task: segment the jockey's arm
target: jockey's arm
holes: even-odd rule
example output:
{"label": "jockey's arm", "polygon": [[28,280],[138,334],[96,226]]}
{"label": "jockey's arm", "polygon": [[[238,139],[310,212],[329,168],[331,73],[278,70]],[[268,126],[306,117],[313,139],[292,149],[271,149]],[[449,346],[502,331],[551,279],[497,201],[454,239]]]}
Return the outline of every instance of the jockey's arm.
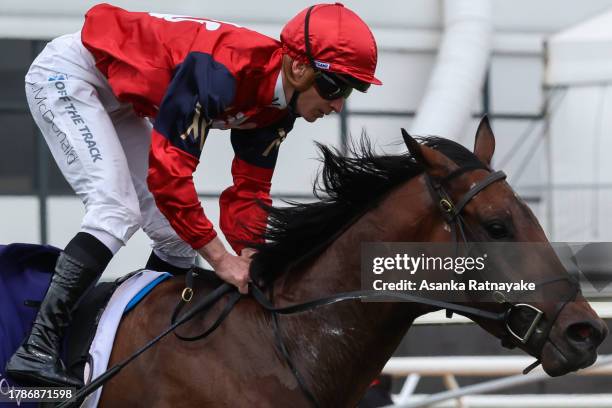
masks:
{"label": "jockey's arm", "polygon": [[229,243],[240,257],[235,257],[228,253],[220,240],[216,237],[198,251],[213,267],[221,278],[237,286],[242,293],[247,293],[248,275],[250,258],[256,251],[248,246],[262,242],[267,222],[267,212],[260,204],[271,205],[272,201],[270,195],[271,182],[280,144],[293,124],[294,118],[290,117],[265,128],[247,130],[233,129],[231,139],[235,154],[232,166],[233,185],[224,191],[220,198],[220,226]]}
{"label": "jockey's arm", "polygon": [[[210,61],[196,54],[188,57],[177,71],[163,100],[153,130],[149,162],[148,185],[158,207],[181,238],[199,252],[211,265],[222,279],[237,286],[241,292],[246,293],[250,259],[249,255],[238,257],[229,253],[218,238],[212,224],[205,215],[193,183],[193,173],[198,165],[205,134],[202,124],[219,116],[233,99],[232,79],[223,71],[211,69],[208,77],[194,74],[205,69]],[[269,196],[270,182],[278,148],[277,135],[270,129],[255,129],[251,131],[233,130],[232,143],[237,153],[232,169],[235,184],[221,198],[222,214],[221,228],[227,233],[229,242],[239,254],[244,247],[244,240],[249,241],[253,236],[234,233],[243,222],[265,226],[266,213],[256,204],[258,199],[270,204]],[[259,163],[249,164],[253,152],[272,162],[272,166],[258,168]],[[227,222],[234,214],[237,221]],[[199,126],[193,125],[197,119]],[[250,151],[249,146],[257,148]],[[232,222],[232,228],[227,227]]]}
{"label": "jockey's arm", "polygon": [[233,181],[233,185],[226,189],[220,197],[220,227],[228,241],[236,252],[241,254],[244,248],[255,247],[264,240],[263,235],[267,226],[267,210],[263,207],[272,205],[270,195],[271,183],[280,145],[286,135],[291,130],[295,118],[288,114],[284,119],[266,127],[246,130],[242,129],[232,129],[231,141],[235,154],[231,169]]}
{"label": "jockey's arm", "polygon": [[175,73],[161,104],[154,124],[149,159],[148,186],[159,209],[180,237],[195,249],[199,250],[213,240],[217,235],[211,222],[205,215],[193,182],[193,173],[196,169],[207,132],[205,124],[220,116],[234,99],[234,80],[228,72],[220,69],[208,56],[198,53],[192,53],[186,57]]}

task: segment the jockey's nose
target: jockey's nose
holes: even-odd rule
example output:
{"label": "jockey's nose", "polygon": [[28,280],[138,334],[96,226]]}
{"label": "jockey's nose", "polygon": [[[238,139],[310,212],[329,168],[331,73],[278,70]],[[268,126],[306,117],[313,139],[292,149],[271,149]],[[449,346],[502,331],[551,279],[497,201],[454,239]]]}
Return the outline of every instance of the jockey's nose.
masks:
{"label": "jockey's nose", "polygon": [[339,113],[342,111],[345,99],[343,98],[345,97],[341,97],[330,101],[330,105],[333,111],[337,113]]}

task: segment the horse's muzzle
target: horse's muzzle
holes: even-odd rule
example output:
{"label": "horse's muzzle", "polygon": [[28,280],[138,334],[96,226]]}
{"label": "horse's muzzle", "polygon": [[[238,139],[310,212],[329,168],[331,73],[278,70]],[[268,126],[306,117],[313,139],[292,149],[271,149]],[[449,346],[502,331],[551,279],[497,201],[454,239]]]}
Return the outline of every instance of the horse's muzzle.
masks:
{"label": "horse's muzzle", "polygon": [[[584,302],[569,304],[557,323],[551,331],[550,336],[543,348],[541,358],[544,370],[551,376],[560,376],[572,371],[585,368],[595,363],[597,356],[597,348],[604,340],[608,334],[609,330],[605,322],[590,309],[591,318],[584,318]],[[580,311],[582,319],[572,318]]]}

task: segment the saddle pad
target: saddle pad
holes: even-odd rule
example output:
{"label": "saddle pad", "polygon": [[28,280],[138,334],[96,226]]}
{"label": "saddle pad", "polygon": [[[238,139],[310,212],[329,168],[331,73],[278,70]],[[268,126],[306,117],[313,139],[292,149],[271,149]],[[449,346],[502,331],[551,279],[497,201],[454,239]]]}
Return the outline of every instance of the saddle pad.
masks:
{"label": "saddle pad", "polygon": [[[83,378],[87,384],[107,370],[116,332],[123,315],[133,308],[142,298],[158,284],[173,275],[165,272],[141,271],[132,276],[124,282],[115,290],[99,320],[93,341],[89,349],[89,360],[85,365]],[[102,390],[102,386],[88,397],[80,407],[87,408],[97,407]]]}

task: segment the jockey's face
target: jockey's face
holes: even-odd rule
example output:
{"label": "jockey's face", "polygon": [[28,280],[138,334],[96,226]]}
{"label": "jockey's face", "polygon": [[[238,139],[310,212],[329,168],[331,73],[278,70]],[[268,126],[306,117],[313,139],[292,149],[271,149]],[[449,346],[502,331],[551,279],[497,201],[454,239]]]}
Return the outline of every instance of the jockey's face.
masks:
{"label": "jockey's face", "polygon": [[297,109],[297,113],[301,115],[306,121],[313,122],[320,118],[333,112],[339,113],[342,109],[344,104],[344,97],[340,97],[332,100],[327,100],[321,97],[314,86],[310,86],[309,88],[301,92],[297,99],[296,107]]}
{"label": "jockey's face", "polygon": [[309,122],[313,122],[322,117],[332,112],[338,113],[342,110],[344,103],[344,92],[339,92],[343,95],[335,99],[328,100],[323,98],[319,93],[314,85],[314,70],[306,63],[294,60],[286,55],[283,56],[282,76],[286,99],[287,101],[291,100],[292,95],[295,89],[299,89],[300,93],[296,102],[296,107],[297,113]]}

